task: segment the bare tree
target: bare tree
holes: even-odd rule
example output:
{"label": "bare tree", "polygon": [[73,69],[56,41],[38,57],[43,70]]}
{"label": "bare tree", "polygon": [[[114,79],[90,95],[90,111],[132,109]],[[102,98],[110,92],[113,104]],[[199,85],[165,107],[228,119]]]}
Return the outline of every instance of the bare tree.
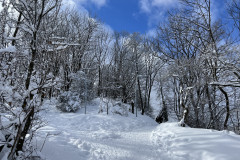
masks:
{"label": "bare tree", "polygon": [[[214,125],[214,123],[219,124],[222,122],[223,128],[227,128],[230,112],[229,95],[225,90],[222,85],[214,85],[223,79],[221,70],[225,67],[223,66],[222,59],[228,51],[227,48],[227,44],[219,44],[223,40],[225,34],[220,21],[213,21],[212,18],[211,0],[199,0],[195,1],[189,0],[182,0],[183,9],[170,14],[169,19],[169,23],[165,25],[159,26],[157,39],[155,45],[158,52],[162,54],[160,58],[168,60],[174,84],[178,86],[173,94],[174,96],[175,111],[177,111],[178,106],[184,106],[182,112],[184,118],[188,124],[197,127],[207,127],[221,129],[221,127]],[[216,101],[223,96],[225,100],[225,107],[222,111],[222,107],[216,105]],[[204,111],[206,110],[205,105],[208,104],[208,110],[210,114],[210,120]],[[184,115],[186,108],[190,114]],[[208,101],[204,101],[206,95]],[[223,121],[223,114],[226,115]]]}
{"label": "bare tree", "polygon": [[[33,74],[36,66],[36,62],[37,58],[42,52],[40,46],[42,45],[38,42],[41,42],[40,38],[44,32],[41,27],[43,23],[47,20],[46,17],[52,15],[52,20],[54,20],[56,14],[57,14],[60,3],[60,1],[56,0],[48,0],[28,2],[23,1],[12,1],[8,4],[12,6],[15,12],[19,13],[16,23],[12,38],[12,45],[15,45],[20,48],[19,50],[29,54],[30,59],[25,59],[28,65],[25,70],[26,74],[27,72],[26,77],[14,77],[19,79],[13,83],[22,81],[23,87],[20,85],[19,87],[14,89],[22,96],[23,100],[21,102],[21,109],[24,114],[20,114],[19,116],[25,116],[19,123],[17,127],[17,131],[11,151],[8,156],[8,159],[13,159],[19,155],[18,151],[23,151],[23,147],[27,133],[28,133],[32,126],[34,118],[34,114],[37,110],[37,104],[33,101],[35,101],[38,94],[45,83],[43,84],[40,83],[36,88],[31,85],[35,82],[36,74]],[[15,38],[19,35],[25,35],[28,40],[22,38],[21,40]],[[17,101],[10,102],[17,107],[19,102]],[[25,82],[21,80],[25,78]],[[21,43],[21,49],[19,43]],[[25,49],[29,47],[29,50]]]}
{"label": "bare tree", "polygon": [[236,27],[239,32],[240,30],[240,1],[238,0],[229,0],[227,4],[227,10],[229,14],[229,15],[233,21],[234,22],[234,26]]}

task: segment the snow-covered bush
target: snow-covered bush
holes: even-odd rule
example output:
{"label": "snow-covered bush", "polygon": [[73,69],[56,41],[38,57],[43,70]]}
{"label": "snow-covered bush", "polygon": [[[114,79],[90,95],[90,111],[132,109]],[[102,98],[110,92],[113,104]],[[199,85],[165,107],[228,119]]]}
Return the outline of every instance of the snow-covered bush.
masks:
{"label": "snow-covered bush", "polygon": [[121,102],[117,102],[114,104],[113,105],[110,109],[110,113],[111,112],[114,114],[118,114],[122,116],[128,116],[129,109],[129,105],[126,104]]}
{"label": "snow-covered bush", "polygon": [[79,109],[81,101],[78,94],[73,92],[67,91],[69,92],[64,92],[58,97],[58,101],[56,107],[60,110],[64,112],[75,112]]}

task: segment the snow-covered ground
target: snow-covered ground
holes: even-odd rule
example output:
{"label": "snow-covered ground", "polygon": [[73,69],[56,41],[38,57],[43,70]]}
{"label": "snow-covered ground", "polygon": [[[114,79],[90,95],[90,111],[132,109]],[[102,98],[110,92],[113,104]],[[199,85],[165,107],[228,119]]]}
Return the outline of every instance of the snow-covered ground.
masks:
{"label": "snow-covered ground", "polygon": [[240,159],[240,136],[232,132],[211,130],[203,129],[189,128],[179,127],[178,123],[163,123],[156,128],[152,133],[151,139],[155,144],[159,146],[159,148],[167,153],[170,159],[177,160],[236,160]]}
{"label": "snow-covered ground", "polygon": [[51,104],[46,105],[48,109],[42,112],[42,114],[49,123],[38,132],[41,138],[39,138],[37,143],[40,148],[44,142],[46,135],[48,135],[42,151],[47,160],[237,160],[240,156],[240,137],[232,133],[214,131],[210,130],[186,128],[179,127],[176,123],[167,123],[159,125],[152,119],[146,116],[139,115],[138,117],[129,113],[128,117],[122,116],[115,114],[106,115],[106,112],[98,114],[99,99],[96,99],[94,102],[87,106],[87,112],[86,116],[83,109],[76,113],[63,113],[59,111]]}

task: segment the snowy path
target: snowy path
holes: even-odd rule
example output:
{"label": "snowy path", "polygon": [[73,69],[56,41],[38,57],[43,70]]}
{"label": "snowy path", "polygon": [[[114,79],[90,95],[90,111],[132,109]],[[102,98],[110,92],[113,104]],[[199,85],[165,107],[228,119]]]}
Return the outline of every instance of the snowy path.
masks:
{"label": "snowy path", "polygon": [[152,131],[159,125],[147,116],[140,116],[137,118],[131,114],[127,117],[116,115],[97,114],[97,104],[88,107],[88,114],[84,115],[81,111],[78,113],[61,113],[52,107],[49,111],[44,114],[48,122],[49,122],[47,126],[41,129],[40,133],[42,137],[40,141],[39,146],[43,143],[43,140],[47,133],[54,134],[56,135],[49,135],[43,149],[42,153],[50,160],[127,160],[148,160],[165,159],[158,157],[163,157],[163,155],[159,149],[159,146],[154,144],[151,139]]}
{"label": "snowy path", "polygon": [[49,123],[38,132],[40,137],[37,143],[40,149],[47,134],[47,133],[54,134],[48,136],[42,152],[46,157],[47,160],[237,160],[240,156],[240,136],[231,132],[202,129],[197,129],[185,127],[179,127],[177,123],[166,123],[159,125],[150,118],[146,116],[139,115],[137,118],[129,112],[129,117],[125,117],[118,115],[107,115],[104,113],[98,115],[98,109],[99,101],[96,101],[95,104],[89,105],[87,115],[83,114],[83,110],[76,113],[62,113],[55,109],[55,106],[47,105],[49,109],[46,113],[42,113],[46,118]]}

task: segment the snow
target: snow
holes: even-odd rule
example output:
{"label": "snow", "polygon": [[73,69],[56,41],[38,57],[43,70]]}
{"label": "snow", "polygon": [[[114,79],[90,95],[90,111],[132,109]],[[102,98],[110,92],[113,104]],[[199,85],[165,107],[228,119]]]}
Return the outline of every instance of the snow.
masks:
{"label": "snow", "polygon": [[168,153],[169,157],[174,160],[231,160],[235,160],[239,159],[240,153],[239,154],[240,144],[240,136],[232,132],[211,130],[205,129],[200,129],[184,127],[180,127],[178,123],[171,122],[173,123],[165,123],[158,126],[152,133],[152,139],[156,145],[158,145],[163,150]]}
{"label": "snow", "polygon": [[47,110],[43,114],[48,122],[46,126],[40,130],[38,134],[42,137],[38,143],[40,149],[47,134],[59,133],[57,134],[48,136],[42,151],[43,154],[45,154],[47,159],[52,160],[56,159],[61,160],[71,159],[72,160],[102,160],[110,160],[114,159],[118,160],[129,159],[147,160],[145,159],[153,160],[158,159],[159,153],[151,141],[151,131],[159,125],[149,117],[138,115],[138,117],[130,113],[129,113],[128,117],[111,113],[107,116],[106,111],[98,115],[100,100],[98,99],[91,104],[87,106],[87,115],[84,114],[84,108],[77,113],[63,113],[57,110],[54,105],[50,105]]}
{"label": "snow", "polygon": [[0,47],[0,53],[7,52],[12,52],[12,53],[16,52],[16,50],[15,46],[11,46],[11,45],[6,48],[1,49]]}
{"label": "snow", "polygon": [[160,159],[165,160],[200,160],[204,159],[209,160],[235,160],[239,158],[240,141],[240,137],[231,132],[221,131],[223,132],[203,129],[196,129],[184,127],[180,127],[177,122],[167,123],[159,125],[154,120],[149,117],[140,115],[136,118],[134,114],[129,113],[127,117],[118,115],[111,112],[108,116],[105,109],[103,113],[98,114],[99,109],[100,99],[95,99],[93,102],[87,105],[87,115],[84,114],[84,109],[79,110],[77,113],[63,113],[56,109],[53,103],[47,102],[44,107],[46,110],[41,112],[42,116],[48,121],[47,125],[38,131],[39,138],[37,144],[40,149],[43,145],[42,153],[47,160],[64,160],[68,159],[73,160],[156,160]]}
{"label": "snow", "polygon": [[7,158],[9,153],[5,153],[3,157],[2,156],[2,160],[8,160],[8,158]]}
{"label": "snow", "polygon": [[212,82],[209,84],[213,85],[222,86],[227,86],[240,87],[240,85],[238,81],[234,81],[236,82]]}

